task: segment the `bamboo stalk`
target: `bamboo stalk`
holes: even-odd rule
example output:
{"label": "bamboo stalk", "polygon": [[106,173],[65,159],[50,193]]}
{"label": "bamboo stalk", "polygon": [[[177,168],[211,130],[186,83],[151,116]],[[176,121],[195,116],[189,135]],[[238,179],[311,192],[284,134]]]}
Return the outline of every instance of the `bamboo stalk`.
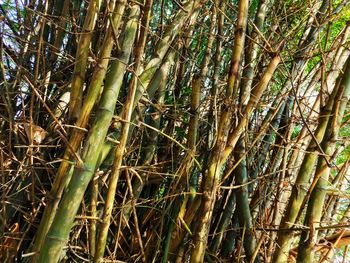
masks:
{"label": "bamboo stalk", "polygon": [[253,110],[256,106],[269,83],[272,78],[275,71],[280,62],[280,55],[274,56],[263,75],[260,80],[257,86],[254,90],[243,114],[243,118],[239,122],[237,126],[228,136],[227,143],[222,155],[221,163],[224,163],[234,148],[239,138],[243,132],[248,122]]}
{"label": "bamboo stalk", "polygon": [[225,132],[229,117],[229,112],[230,104],[235,101],[235,94],[237,87],[240,60],[242,55],[244,42],[248,11],[248,0],[241,0],[239,3],[239,9],[235,35],[235,43],[234,43],[229,76],[227,83],[226,96],[228,101],[226,103],[226,109],[222,112],[216,138],[216,142],[211,154],[210,161],[209,159],[208,173],[204,182],[202,202],[200,212],[198,218],[198,226],[194,233],[194,246],[191,252],[191,263],[199,262],[203,262],[205,254],[208,233],[211,220],[213,205],[214,205],[219,175],[222,165],[220,164],[222,151],[225,141]]}
{"label": "bamboo stalk", "polygon": [[[146,133],[143,143],[141,151],[141,165],[149,165],[153,158],[157,145],[156,145],[160,127],[160,118],[153,118],[155,114],[161,114],[156,111],[153,106],[152,106],[147,109],[147,113],[152,116],[147,116],[145,119],[146,129],[145,133]],[[175,54],[174,52],[170,52],[167,56],[166,60],[163,64],[158,70],[151,82],[149,88],[153,90],[153,86],[158,89],[156,97],[157,97],[156,101],[160,104],[164,103],[164,96],[167,78],[168,78],[169,74],[170,67],[173,62],[173,57]],[[136,180],[133,184],[133,193],[135,198],[138,199],[144,186],[144,182],[140,180]],[[122,208],[122,213],[126,221],[130,217],[131,213],[131,207],[127,205]],[[147,128],[147,126],[153,127],[155,129]],[[142,179],[148,179],[143,176],[141,174]],[[124,228],[125,224],[122,223],[122,229]],[[131,132],[131,126],[130,128],[130,134]],[[132,115],[131,122],[133,119]]]}
{"label": "bamboo stalk", "polygon": [[[91,182],[91,191],[90,209],[90,213],[89,213],[91,217],[92,218],[98,218],[97,213],[98,192],[98,182],[97,178],[93,178]],[[90,221],[90,223],[88,236],[89,242],[89,248],[90,254],[91,254],[93,258],[95,256],[96,246],[96,235],[97,231],[96,222],[98,220],[92,219]]]}
{"label": "bamboo stalk", "polygon": [[167,31],[163,35],[161,40],[160,40],[155,48],[155,52],[150,60],[146,65],[144,70],[139,77],[139,81],[136,92],[135,96],[134,107],[136,107],[137,103],[141,98],[147,89],[148,85],[152,79],[155,73],[161,64],[163,59],[167,53],[169,49],[171,44],[177,35],[187,19],[191,17],[196,9],[200,7],[200,5],[203,0],[197,0],[193,1],[187,1],[178,12],[173,19],[171,24],[174,26],[169,26]]}
{"label": "bamboo stalk", "polygon": [[247,50],[245,54],[245,63],[246,67],[244,69],[242,73],[242,80],[241,82],[239,102],[241,106],[245,106],[248,102],[250,97],[251,88],[253,83],[254,74],[254,70],[256,66],[256,62],[258,54],[259,46],[259,35],[258,31],[263,31],[265,18],[266,16],[268,5],[274,1],[268,0],[259,1],[258,9],[255,15],[254,25],[255,25],[247,41],[246,46]]}
{"label": "bamboo stalk", "polygon": [[[201,63],[200,72],[194,76],[192,82],[191,105],[191,113],[188,127],[187,140],[187,146],[193,157],[196,155],[197,141],[199,125],[199,110],[201,98],[202,88],[203,85],[208,73],[208,68],[212,47],[214,40],[214,31],[216,23],[216,8],[217,2],[214,2],[212,9],[212,16],[209,31],[208,39],[204,57]],[[171,221],[168,233],[167,241],[171,244],[167,244],[167,250],[164,251],[163,262],[167,262],[169,249],[173,254],[176,250],[178,248],[173,246],[174,244],[172,241],[176,240],[175,235],[179,236],[183,230],[183,228]],[[190,172],[192,168],[193,158],[187,158],[183,163],[184,168],[180,174],[180,178],[178,183],[176,183],[176,191],[183,191],[183,189],[188,189],[187,183],[190,176]],[[173,205],[177,215],[175,222],[182,222],[183,227],[188,228],[183,218],[185,214],[189,197],[187,194],[182,199],[179,197],[174,201]]]}
{"label": "bamboo stalk", "polygon": [[[315,141],[312,141],[308,147],[297,176],[294,186],[293,186],[291,195],[283,217],[280,224],[280,228],[291,228],[294,224],[298,214],[307,191],[307,187],[306,186],[309,181],[310,177],[318,156],[316,150],[318,149]],[[323,139],[330,117],[331,111],[333,107],[335,97],[337,92],[337,88],[335,88],[329,98],[327,104],[320,114],[319,123],[314,136],[319,143]],[[278,233],[277,243],[278,245],[274,254],[274,262],[285,262],[288,257],[288,253],[291,243],[292,233],[285,231]]]}
{"label": "bamboo stalk", "polygon": [[[327,133],[323,138],[321,145],[324,151],[327,156],[332,156],[335,151],[336,142],[338,138],[338,135],[346,107],[350,97],[350,57],[349,57],[344,67],[343,74],[336,85],[340,88],[336,88],[337,92],[331,113],[332,119],[329,121],[326,129]],[[313,228],[319,226],[322,214],[328,183],[331,167],[329,167],[327,161],[323,157],[319,158],[315,174],[319,174],[316,185],[311,194],[308,205],[304,224]],[[298,262],[306,262],[304,263],[314,262],[314,250],[313,250],[318,238],[318,231],[316,230],[311,233],[302,232],[299,243],[298,256],[297,258]]]}
{"label": "bamboo stalk", "polygon": [[[50,227],[60,201],[64,190],[70,179],[68,172],[71,166],[70,161],[71,156],[77,151],[85,135],[83,128],[87,126],[92,109],[100,93],[102,84],[105,77],[110,56],[114,42],[113,32],[110,25],[107,31],[99,58],[99,62],[93,74],[91,82],[89,86],[88,93],[83,105],[82,110],[76,125],[78,128],[73,130],[69,140],[71,147],[66,149],[59,167],[50,192],[48,195],[47,206],[46,206],[38,229],[35,237],[33,249],[35,251],[40,251],[42,245],[48,230]],[[121,22],[121,18],[124,12],[126,0],[120,0],[115,8],[115,12],[113,15],[112,21],[114,28],[118,28]],[[76,166],[80,167],[81,163],[77,163]],[[110,5],[114,5],[113,0]]]}
{"label": "bamboo stalk", "polygon": [[124,37],[122,46],[123,52],[119,54],[118,59],[113,62],[110,74],[106,81],[106,84],[97,113],[95,121],[91,129],[86,143],[84,148],[83,159],[83,164],[81,168],[76,168],[72,178],[63,196],[62,200],[39,255],[38,262],[45,262],[50,263],[58,262],[63,247],[66,242],[76,214],[78,210],[85,191],[95,171],[95,168],[98,161],[100,152],[112,118],[119,91],[130,55],[136,34],[139,13],[139,9],[135,7],[131,13],[129,20],[124,31]]}
{"label": "bamboo stalk", "polygon": [[[248,192],[248,187],[249,186],[245,185],[236,190],[236,206],[240,226],[245,229],[245,234],[243,244],[247,260],[249,262],[252,258],[256,249],[257,244],[256,239],[254,236],[254,230],[253,221],[249,205]],[[234,171],[235,177],[235,181],[236,185],[241,185],[245,184],[248,180],[246,161],[244,157],[242,160]],[[234,154],[235,160],[240,159],[245,152],[245,147],[244,142],[242,136],[237,144],[236,149]],[[256,263],[260,262],[259,256],[256,256],[254,262]]]}
{"label": "bamboo stalk", "polygon": [[[156,77],[157,72],[167,54],[168,54],[169,50],[173,48],[171,44],[175,38],[179,33],[186,20],[191,18],[196,15],[196,11],[201,5],[204,0],[198,0],[194,1],[187,1],[174,17],[171,24],[174,26],[168,28],[168,30],[163,34],[163,38],[160,40],[155,48],[155,51],[153,55],[138,78],[138,83],[134,101],[133,106],[134,110],[144,94],[148,93],[148,87],[153,78]],[[107,156],[114,147],[114,145],[110,143],[106,142],[104,146],[105,150]],[[115,133],[115,134],[119,134],[119,128]]]}
{"label": "bamboo stalk", "polygon": [[83,91],[83,86],[85,81],[86,67],[87,69],[89,51],[93,30],[94,29],[101,3],[101,0],[94,0],[90,1],[86,16],[85,16],[83,28],[78,43],[72,81],[71,86],[71,93],[69,106],[70,110],[70,117],[73,123],[77,120],[79,115],[81,111]]}
{"label": "bamboo stalk", "polygon": [[[137,85],[137,80],[136,76],[141,60],[141,55],[145,46],[147,34],[145,30],[143,30],[136,48],[136,61],[134,71],[134,75],[131,82],[126,101],[125,100],[122,116],[122,124],[120,136],[120,142],[115,151],[115,157],[111,174],[109,180],[108,191],[105,204],[99,235],[97,243],[96,255],[94,259],[95,263],[101,262],[104,254],[109,227],[111,215],[114,203],[114,199],[118,181],[120,174],[121,166],[127,141],[129,134],[130,123],[133,110],[133,104],[135,96]],[[138,13],[139,6],[135,5],[132,8],[135,16],[137,11]],[[144,20],[147,24],[143,24],[142,23],[143,27],[147,26],[149,20],[147,15],[145,20]],[[144,252],[141,244],[141,249],[143,253],[143,261],[145,261]]]}

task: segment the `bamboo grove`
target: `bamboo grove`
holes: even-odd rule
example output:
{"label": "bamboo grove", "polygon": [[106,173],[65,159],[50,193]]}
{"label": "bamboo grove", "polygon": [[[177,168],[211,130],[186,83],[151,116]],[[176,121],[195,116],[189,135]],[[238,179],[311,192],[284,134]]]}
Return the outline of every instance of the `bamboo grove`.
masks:
{"label": "bamboo grove", "polygon": [[349,223],[350,211],[350,136],[350,3],[346,0],[277,1],[273,0],[158,0],[73,0],[17,1],[5,0],[0,2],[0,50],[1,54],[0,115],[0,160],[1,176],[0,199],[0,261],[44,263],[69,262],[279,262],[350,262],[350,227]]}

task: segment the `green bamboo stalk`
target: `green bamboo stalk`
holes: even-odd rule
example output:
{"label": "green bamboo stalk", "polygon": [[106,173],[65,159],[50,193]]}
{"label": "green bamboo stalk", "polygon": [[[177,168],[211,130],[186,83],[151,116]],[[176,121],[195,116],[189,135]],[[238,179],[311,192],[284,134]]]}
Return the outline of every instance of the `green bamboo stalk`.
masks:
{"label": "green bamboo stalk", "polygon": [[[289,146],[287,142],[289,141],[290,132],[293,128],[293,124],[291,122],[291,114],[290,112],[293,107],[294,100],[291,96],[287,96],[284,108],[279,125],[277,129],[275,142],[274,143],[275,147],[273,147],[271,157],[271,161],[269,166],[264,173],[273,173],[277,171],[281,164],[284,154]],[[284,170],[287,168],[285,167],[282,169]]]}
{"label": "green bamboo stalk", "polygon": [[193,1],[188,1],[183,4],[182,7],[175,16],[172,21],[167,31],[163,34],[162,38],[158,43],[155,49],[155,52],[150,60],[146,65],[144,70],[140,76],[135,97],[134,108],[137,104],[140,99],[141,99],[142,95],[146,92],[148,85],[152,79],[155,73],[161,64],[163,59],[167,53],[169,49],[171,44],[181,29],[187,19],[191,17],[196,9],[200,7],[200,5],[203,0],[197,0]]}
{"label": "green bamboo stalk", "polygon": [[[142,65],[142,55],[144,52],[144,48],[148,30],[150,17],[153,4],[153,0],[147,0],[143,9],[143,14],[141,22],[142,25],[139,40],[140,44],[135,52],[136,59],[135,66],[135,70],[140,68],[141,63]],[[158,89],[159,93],[157,100],[159,103],[163,103],[162,95],[165,91],[165,86],[172,58],[171,57],[175,52],[171,52],[161,67],[160,67],[149,85],[151,89]],[[144,133],[144,138],[142,139],[141,156],[140,164],[147,165],[151,163],[156,148],[157,138],[157,132],[153,130],[146,130]],[[157,129],[159,128],[160,118],[153,119],[152,114],[156,112],[152,104],[145,113],[145,123]],[[130,200],[121,209],[122,219],[120,230],[121,232],[127,224],[127,222],[131,215],[132,207],[130,204],[134,201]],[[144,186],[144,182],[137,179],[132,181],[132,193],[136,201],[138,199]],[[135,82],[136,75],[133,75],[133,78],[132,82]],[[131,118],[131,122],[134,122],[134,113]],[[144,179],[144,173],[141,173],[141,179]],[[132,134],[132,127],[130,127],[129,134]]]}
{"label": "green bamboo stalk", "polygon": [[[197,195],[192,202],[189,205],[185,211],[184,210],[185,214],[183,217],[183,221],[187,226],[191,225],[200,206],[201,202]],[[181,249],[182,244],[186,235],[188,232],[181,231],[178,235],[171,236],[172,240],[171,241],[171,246],[173,246],[169,248],[169,252],[171,252],[178,253]]]}
{"label": "green bamboo stalk", "polygon": [[213,145],[215,126],[216,126],[215,121],[214,115],[216,104],[219,82],[221,66],[221,61],[222,55],[221,57],[222,47],[222,38],[224,30],[223,28],[224,22],[224,17],[220,11],[225,9],[225,1],[220,0],[216,7],[220,10],[217,12],[217,18],[218,16],[217,23],[216,47],[214,58],[214,66],[212,80],[212,86],[210,90],[210,109],[208,115],[208,134],[206,143],[208,150]]}
{"label": "green bamboo stalk", "polygon": [[96,247],[96,237],[97,231],[96,222],[97,214],[97,210],[98,194],[99,186],[97,178],[93,178],[91,182],[90,188],[91,198],[90,196],[89,214],[93,219],[90,220],[89,231],[88,236],[89,244],[88,242],[89,247],[89,251],[92,257],[96,256],[95,255]]}
{"label": "green bamboo stalk", "polygon": [[83,158],[83,164],[81,168],[76,168],[72,177],[66,189],[60,205],[51,226],[39,255],[38,262],[54,263],[59,261],[62,248],[67,241],[75,216],[78,210],[86,189],[95,171],[96,165],[99,159],[100,152],[107,133],[108,128],[113,115],[116,103],[126,67],[128,63],[135,37],[138,23],[139,8],[133,8],[124,31],[124,37],[122,47],[122,52],[118,55],[118,59],[113,62],[110,72],[107,77],[105,86],[97,113],[95,121],[91,129],[86,143],[84,147]]}
{"label": "green bamboo stalk", "polygon": [[[281,197],[282,190],[281,186],[286,176],[287,168],[287,161],[290,145],[290,140],[291,132],[293,129],[293,123],[291,122],[291,118],[292,114],[290,112],[293,106],[294,100],[289,95],[284,103],[284,110],[280,117],[281,118],[279,126],[275,131],[277,130],[276,135],[276,139],[272,148],[272,152],[270,156],[270,162],[267,168],[264,172],[264,174],[276,174],[276,182],[266,182],[266,192],[276,192],[275,198],[271,198],[271,200],[264,201],[265,207],[271,207],[270,211],[272,212],[267,217],[273,225],[278,225],[280,221],[281,217],[280,215]],[[268,247],[271,252],[275,244],[274,241],[277,233],[271,233],[267,248]],[[270,253],[267,257],[268,261],[270,261],[272,256]],[[268,209],[263,209],[263,214]],[[260,215],[263,217],[265,215]]]}
{"label": "green bamboo stalk", "polygon": [[[331,52],[327,57],[327,59],[332,59],[332,56],[334,56],[331,67],[330,71],[327,75],[326,82],[326,86],[330,94],[334,86],[335,79],[338,74],[340,70],[343,66],[347,57],[348,56],[341,56],[344,49],[344,44],[349,35],[350,31],[350,25],[348,25],[339,35],[337,39],[333,42],[332,46],[336,46],[336,44],[340,44],[339,48],[335,52]],[[300,132],[296,140],[294,148],[288,161],[288,168],[296,167],[300,166],[305,151],[310,141],[311,137],[309,134],[307,137],[308,130],[305,125]],[[317,117],[317,110],[320,104],[321,98],[325,94],[319,93],[313,105],[309,115],[307,119],[311,119]],[[308,86],[307,90],[312,90],[321,77],[320,74],[315,74],[312,80]],[[310,130],[316,125],[309,124]]]}
{"label": "green bamboo stalk", "polygon": [[[307,191],[306,185],[308,184],[315,164],[318,156],[317,152],[318,148],[316,144],[322,141],[329,121],[334,102],[335,97],[338,91],[336,86],[330,96],[324,109],[320,112],[319,123],[315,132],[314,137],[317,141],[313,140],[308,147],[302,163],[298,173],[296,181],[292,189],[292,192],[282,220],[280,224],[280,228],[287,229],[293,227],[298,214]],[[278,234],[277,245],[276,249],[274,253],[274,258],[273,262],[286,262],[288,256],[293,234],[291,231],[283,231]]]}
{"label": "green bamboo stalk", "polygon": [[[197,0],[193,1],[187,1],[178,12],[173,19],[171,25],[173,26],[169,26],[167,31],[163,34],[163,38],[160,40],[155,48],[155,51],[149,62],[146,65],[138,80],[138,84],[133,105],[134,110],[135,109],[142,96],[146,93],[149,85],[153,78],[157,72],[170,48],[171,48],[171,44],[175,38],[179,33],[186,20],[191,18],[197,14],[196,10],[202,5],[203,0]],[[112,149],[114,148],[114,144],[106,142],[104,148],[106,154],[109,154]],[[115,134],[119,133],[119,129],[116,133]]]}
{"label": "green bamboo stalk", "polygon": [[[259,31],[262,32],[264,28],[264,24],[268,6],[272,0],[263,0],[259,2],[258,7],[255,16],[254,25],[251,31],[250,35],[247,40],[246,47],[247,50],[245,54],[245,65],[244,69],[242,73],[242,77],[240,85],[240,93],[239,102],[241,111],[244,111],[244,109],[248,103],[250,98],[251,88],[253,83],[253,79],[255,75],[254,72],[257,63],[257,59],[259,48]],[[257,168],[252,173],[251,178],[256,178],[257,174],[260,170],[262,163],[265,159],[270,143],[272,143],[273,136],[269,131],[264,137],[262,141],[265,142],[263,146],[261,151],[259,151],[260,156],[258,161]],[[278,112],[271,125],[272,129],[278,125],[280,120],[280,113]],[[272,110],[269,110],[265,119],[268,119],[271,114],[272,114]],[[277,98],[273,103],[277,104]],[[279,109],[283,110],[283,106]]]}
{"label": "green bamboo stalk", "polygon": [[[335,151],[336,143],[346,107],[350,97],[350,56],[345,65],[343,72],[343,76],[339,79],[337,93],[331,114],[332,118],[328,123],[326,130],[327,132],[322,141],[321,145],[326,155],[332,157]],[[313,180],[317,180],[316,185],[311,194],[306,213],[304,225],[309,226],[313,229],[319,227],[323,209],[323,207],[327,191],[327,187],[329,186],[329,177],[331,169],[325,159],[326,157],[320,157],[317,166],[315,173],[317,177]],[[315,253],[314,248],[317,242],[318,236],[318,230],[311,232],[303,231],[299,242],[297,261],[303,263],[309,263],[314,262],[314,257]]]}
{"label": "green bamboo stalk", "polygon": [[[273,119],[270,124],[271,129],[266,132],[262,140],[262,144],[259,146],[260,150],[257,157],[256,165],[255,169],[251,172],[250,177],[253,178],[257,178],[258,174],[262,171],[264,163],[269,152],[272,142],[273,144],[274,136],[275,132],[280,124],[281,118],[286,105],[286,101],[283,101],[281,105],[280,103],[278,111]],[[269,119],[272,113],[273,112],[269,111],[266,116],[265,119]]]}
{"label": "green bamboo stalk", "polygon": [[216,253],[218,251],[227,229],[230,223],[232,217],[235,210],[236,198],[236,196],[233,190],[228,190],[225,194],[226,198],[224,199],[225,203],[225,206],[223,211],[219,222],[215,232],[214,233],[213,238],[210,244],[210,250],[212,253]]}
{"label": "green bamboo stalk", "polygon": [[[98,263],[102,261],[105,249],[110,221],[112,211],[114,203],[115,194],[120,173],[121,166],[127,141],[129,133],[129,128],[133,110],[133,104],[137,86],[137,79],[136,75],[141,63],[141,55],[143,52],[145,45],[147,34],[146,30],[142,30],[142,33],[138,42],[136,50],[136,61],[134,70],[135,72],[132,79],[125,104],[124,105],[122,116],[122,124],[120,138],[120,142],[115,151],[115,157],[111,174],[109,180],[108,190],[100,230],[97,242],[96,254],[95,255],[94,262]],[[137,22],[139,14],[139,5],[133,5],[131,13],[135,17],[135,21]],[[144,263],[146,260],[142,244],[140,244],[143,258]],[[148,24],[149,16],[147,15],[144,21]],[[137,27],[135,22],[135,31]],[[144,24],[143,25],[144,27],[148,25]]]}
{"label": "green bamboo stalk", "polygon": [[215,1],[212,8],[211,17],[211,22],[209,30],[209,34],[207,44],[204,57],[201,64],[201,68],[199,74],[194,76],[192,83],[191,106],[191,110],[190,108],[191,113],[189,123],[188,133],[187,140],[188,141],[187,145],[190,150],[195,154],[196,148],[197,138],[199,119],[199,114],[200,98],[202,86],[208,72],[208,67],[214,39],[214,30],[216,22],[216,9],[217,1]]}
{"label": "green bamboo stalk", "polygon": [[[236,206],[240,227],[244,229],[244,237],[243,244],[247,260],[250,261],[253,256],[256,249],[257,242],[254,236],[254,230],[253,221],[249,205],[248,192],[248,187],[249,186],[245,185],[248,181],[246,162],[244,157],[237,167],[234,172],[236,180],[235,181],[236,185],[242,185],[236,192],[236,200],[237,208]],[[240,160],[245,153],[245,147],[243,138],[241,137],[237,144],[235,153],[234,154],[235,160]],[[259,257],[255,257],[254,263],[260,262]]]}
{"label": "green bamboo stalk", "polygon": [[[35,251],[40,251],[44,240],[53,220],[64,189],[68,183],[70,179],[68,172],[71,165],[70,160],[73,154],[71,151],[77,151],[85,135],[84,130],[80,128],[84,128],[87,126],[91,112],[100,93],[102,84],[105,77],[110,56],[114,42],[113,32],[112,28],[119,28],[122,16],[124,12],[126,0],[120,0],[115,7],[115,11],[111,20],[111,25],[108,29],[104,41],[101,52],[99,55],[99,63],[95,69],[88,89],[88,93],[86,98],[80,115],[76,125],[79,129],[74,129],[72,131],[69,142],[71,148],[67,148],[62,159],[63,159],[58,169],[50,192],[48,195],[47,206],[46,206],[38,229],[35,237],[33,249]],[[114,3],[112,0],[110,6],[114,7]],[[78,168],[81,164],[79,162],[76,164]]]}
{"label": "green bamboo stalk", "polygon": [[73,77],[71,85],[71,93],[69,106],[70,110],[70,117],[73,123],[77,120],[81,110],[82,103],[83,89],[83,85],[85,81],[85,77],[88,61],[89,49],[94,29],[101,3],[101,0],[94,0],[90,1],[86,16],[85,15],[83,28],[78,43],[73,74]]}
{"label": "green bamboo stalk", "polygon": [[54,2],[53,15],[54,16],[58,18],[56,32],[55,30],[51,30],[51,35],[52,33],[51,39],[50,39],[54,49],[54,52],[52,52],[49,58],[50,62],[55,62],[59,53],[59,51],[62,45],[64,37],[66,33],[65,31],[67,23],[69,12],[69,5],[70,1],[69,0],[66,0],[62,1]]}
{"label": "green bamboo stalk", "polygon": [[241,84],[239,101],[240,105],[244,106],[248,103],[249,99],[254,76],[254,70],[256,66],[257,57],[259,48],[259,35],[258,31],[262,32],[263,31],[266,14],[268,5],[271,0],[261,0],[259,2],[258,9],[255,15],[254,26],[250,35],[247,41],[247,50],[245,56],[245,64],[246,66],[243,71]]}
{"label": "green bamboo stalk", "polygon": [[221,252],[223,258],[227,259],[231,258],[231,254],[234,250],[238,235],[237,231],[234,229],[239,227],[238,218],[237,212],[235,211],[232,216],[231,224],[229,226],[229,230],[225,233],[226,235],[222,245]]}
{"label": "green bamboo stalk", "polygon": [[[326,87],[328,87],[328,92],[331,93],[333,88],[336,76],[338,75],[340,70],[343,66],[347,57],[348,56],[341,56],[343,49],[343,45],[348,37],[350,32],[350,24],[339,35],[339,39],[335,40],[333,44],[337,43],[341,46],[335,51],[335,55],[332,51],[327,57],[328,59],[332,58],[331,54],[334,55],[334,60],[332,62],[331,71],[327,74],[326,83]],[[296,167],[300,165],[303,158],[304,153],[310,141],[311,135],[307,136],[308,130],[305,125],[300,132],[297,139],[295,143],[296,147],[295,146],[293,150],[288,164],[289,169],[292,167]],[[317,110],[320,104],[321,98],[325,94],[319,93],[313,105],[309,115],[307,119],[311,119],[317,116]],[[312,80],[309,85],[308,90],[312,89],[320,79],[320,74],[315,74]],[[309,124],[309,128],[312,129],[314,125]],[[300,160],[300,163],[297,161]]]}

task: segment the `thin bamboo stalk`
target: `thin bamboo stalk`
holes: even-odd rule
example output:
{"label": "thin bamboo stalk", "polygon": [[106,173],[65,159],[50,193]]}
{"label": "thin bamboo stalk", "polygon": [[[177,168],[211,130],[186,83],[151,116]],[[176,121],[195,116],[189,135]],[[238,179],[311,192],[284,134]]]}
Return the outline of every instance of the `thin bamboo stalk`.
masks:
{"label": "thin bamboo stalk", "polygon": [[[98,218],[97,212],[98,192],[99,187],[98,186],[98,182],[97,178],[93,178],[91,182],[91,189],[90,194],[91,192],[90,209],[90,213],[91,218]],[[97,232],[96,221],[95,219],[91,219],[90,221],[88,237],[89,241],[89,248],[90,254],[91,254],[93,258],[95,256],[96,246],[96,234]]]}
{"label": "thin bamboo stalk", "polygon": [[255,108],[261,97],[263,93],[267,87],[276,69],[280,62],[280,56],[276,54],[271,61],[262,77],[257,86],[252,93],[249,101],[247,105],[243,114],[243,118],[239,122],[237,126],[228,136],[227,143],[222,155],[221,163],[224,163],[234,148],[239,138],[244,131],[247,124],[254,108]]}
{"label": "thin bamboo stalk", "polygon": [[[141,162],[142,166],[150,164],[154,156],[157,145],[158,131],[160,127],[160,118],[154,118],[154,114],[159,114],[152,105],[151,107],[147,109],[147,118],[145,118],[145,123],[150,126],[156,129],[156,130],[146,128],[146,134],[143,143],[141,151]],[[161,104],[164,103],[164,96],[166,84],[169,74],[170,67],[173,63],[173,58],[175,53],[171,51],[167,56],[165,61],[161,67],[157,71],[157,72],[149,85],[150,85],[149,89],[158,88],[157,92],[156,97],[157,102]],[[144,181],[136,180],[133,184],[133,194],[136,199],[139,198],[144,186]],[[128,220],[131,214],[131,207],[129,205],[125,205],[122,209],[122,214],[126,222]],[[141,175],[141,179],[147,179],[142,173]],[[125,226],[125,223],[122,223],[122,230]],[[132,115],[131,122],[134,120]],[[131,126],[130,128],[130,134],[131,132]]]}
{"label": "thin bamboo stalk", "polygon": [[[192,83],[191,106],[191,112],[187,136],[187,145],[192,156],[196,156],[196,150],[199,125],[199,111],[202,87],[208,72],[208,68],[212,47],[214,40],[214,32],[216,21],[216,8],[217,3],[215,2],[212,7],[212,15],[207,44],[204,57],[201,63],[200,72],[193,77]],[[174,244],[172,241],[176,240],[176,236],[180,235],[184,230],[174,223],[174,221],[171,221],[167,237],[166,251],[164,251],[163,262],[167,261],[169,249],[173,253],[177,248],[172,245]],[[176,183],[176,191],[181,191],[187,188],[186,185],[190,176],[190,172],[192,168],[193,158],[186,158],[183,164],[184,168],[180,173],[180,182]],[[173,208],[177,213],[175,222],[183,222],[182,224],[185,225],[185,229],[188,228],[183,218],[185,214],[189,196],[185,195],[182,200],[179,196],[173,204]],[[171,235],[172,239],[169,239]]]}

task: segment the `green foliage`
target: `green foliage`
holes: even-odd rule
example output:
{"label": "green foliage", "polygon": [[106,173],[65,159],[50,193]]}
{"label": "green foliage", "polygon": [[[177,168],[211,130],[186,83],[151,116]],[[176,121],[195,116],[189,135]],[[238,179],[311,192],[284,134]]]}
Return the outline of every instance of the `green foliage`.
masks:
{"label": "green foliage", "polygon": [[249,12],[250,16],[253,16],[255,13],[257,9],[258,5],[260,1],[258,0],[252,0],[251,2],[250,0]]}
{"label": "green foliage", "polygon": [[[350,157],[350,145],[348,144],[341,153],[337,156],[336,160],[336,164],[339,165],[347,161]],[[350,138],[350,123],[348,122],[340,129],[339,136],[341,138]],[[337,143],[337,148],[342,146],[344,144],[340,143]]]}
{"label": "green foliage", "polygon": [[[327,47],[331,47],[330,46],[335,37],[344,29],[346,24],[350,21],[350,5],[348,2],[347,4],[342,10],[335,18],[332,22],[329,30],[330,34],[330,40],[327,44]],[[339,1],[334,1],[333,6],[335,7],[339,5],[342,1],[338,0]]]}
{"label": "green foliage", "polygon": [[186,136],[186,132],[182,127],[176,126],[175,129],[176,137],[182,139],[184,139]]}
{"label": "green foliage", "polygon": [[[318,46],[320,51],[316,52],[314,56],[310,59],[307,66],[306,71],[309,72],[321,61],[322,57],[321,57],[322,53],[327,53],[332,51],[331,46],[335,39],[344,29],[346,25],[350,19],[350,5],[348,4],[339,14],[335,15],[333,19],[321,32],[318,38]],[[336,1],[332,6],[337,6],[340,1]],[[327,67],[329,67],[332,61],[329,61]],[[328,41],[326,40],[328,35]]]}
{"label": "green foliage", "polygon": [[26,15],[26,14],[25,10],[22,5],[17,5],[17,7],[16,9],[16,5],[13,1],[9,0],[5,0],[5,1],[1,3],[1,10],[0,14],[3,13],[10,19],[11,19],[11,24],[10,22],[11,29],[15,31],[15,33],[18,33],[19,30],[21,25],[21,21],[18,21],[18,19],[16,19],[18,13],[23,19]]}
{"label": "green foliage", "polygon": [[296,139],[296,138],[299,134],[302,128],[302,125],[300,124],[296,124],[294,127],[293,131],[292,132],[291,138],[292,140]]}
{"label": "green foliage", "polygon": [[174,100],[173,92],[167,92],[165,98],[165,104],[168,105],[173,105],[175,101]]}
{"label": "green foliage", "polygon": [[306,72],[310,73],[309,72],[319,63],[320,63],[321,59],[321,55],[317,55],[315,56],[314,56],[309,60],[306,68]]}
{"label": "green foliage", "polygon": [[[350,157],[350,145],[346,146],[342,152],[337,156],[336,160],[336,164],[339,165],[345,163]],[[338,143],[337,147],[341,147],[340,143],[339,145]]]}
{"label": "green foliage", "polygon": [[185,96],[190,96],[192,93],[192,87],[188,86],[186,86],[182,88],[182,95]]}

